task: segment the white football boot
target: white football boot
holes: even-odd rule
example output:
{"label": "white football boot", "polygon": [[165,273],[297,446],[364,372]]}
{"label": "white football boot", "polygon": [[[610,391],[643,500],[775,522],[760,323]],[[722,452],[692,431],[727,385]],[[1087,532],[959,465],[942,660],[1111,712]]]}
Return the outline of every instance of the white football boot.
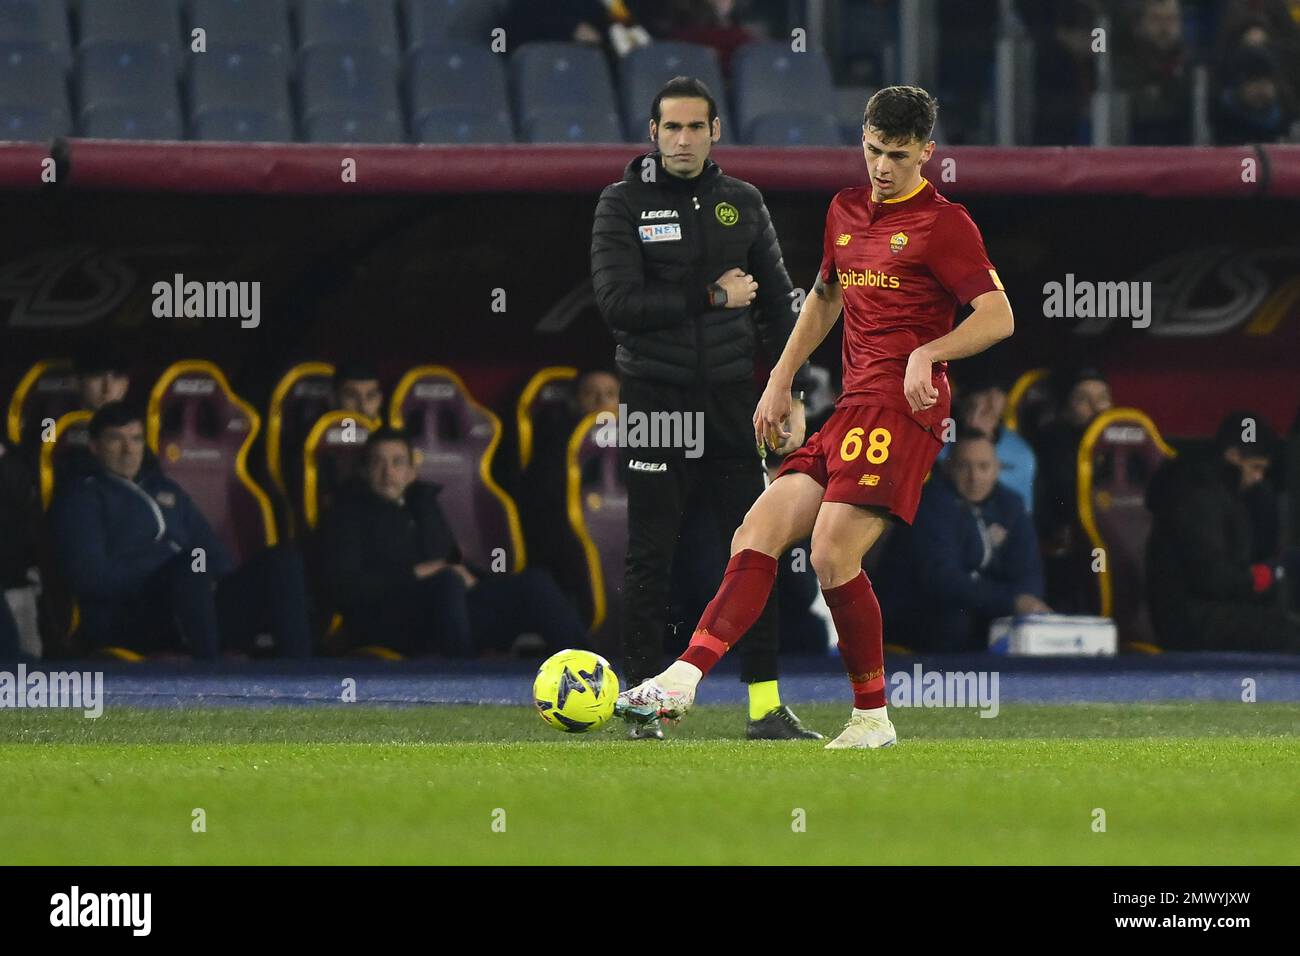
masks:
{"label": "white football boot", "polygon": [[824,749],[877,749],[895,745],[897,741],[896,729],[885,713],[878,714],[854,709],[850,719],[839,736],[826,745]]}
{"label": "white football boot", "polygon": [[695,690],[668,690],[661,686],[656,679],[651,678],[619,694],[615,706],[615,714],[630,722],[644,724],[657,718],[680,720],[694,704]]}

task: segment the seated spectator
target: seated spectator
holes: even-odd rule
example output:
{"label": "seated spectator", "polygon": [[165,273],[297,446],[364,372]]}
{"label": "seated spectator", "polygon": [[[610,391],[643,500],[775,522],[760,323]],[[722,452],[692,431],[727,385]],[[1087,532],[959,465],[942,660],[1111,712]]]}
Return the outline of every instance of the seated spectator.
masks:
{"label": "seated spectator", "polygon": [[574,538],[567,511],[567,458],[569,441],[576,428],[588,415],[601,412],[617,415],[620,396],[620,382],[617,374],[608,367],[602,365],[585,368],[577,378],[570,407],[539,417],[534,422],[532,457],[519,488],[530,561],[549,570],[567,594],[581,594],[587,585],[584,559],[580,547]]}
{"label": "seated spectator", "polygon": [[670,40],[698,44],[711,47],[717,52],[724,77],[730,74],[730,60],[736,49],[746,44],[764,39],[752,30],[738,23],[735,18],[736,0],[675,0],[667,4],[661,29],[656,33]]}
{"label": "seated spectator", "polygon": [[1034,144],[1039,145],[1087,145],[1092,93],[1095,89],[1097,55],[1093,51],[1092,32],[1102,16],[1096,0],[1035,0],[1020,5],[1035,44]]}
{"label": "seated spectator", "polygon": [[[1277,436],[1263,419],[1249,412],[1235,412],[1223,419],[1208,454],[1187,453],[1165,463],[1154,477],[1145,497],[1154,520],[1147,548],[1146,587],[1151,616],[1160,644],[1168,649],[1234,651],[1300,651],[1300,626],[1277,605],[1275,588],[1282,577],[1300,572],[1300,555],[1291,552],[1276,560],[1254,560],[1251,521],[1244,496],[1263,481],[1279,447]],[[1254,421],[1253,435],[1245,431],[1247,421]]]}
{"label": "seated spectator", "polygon": [[237,569],[197,506],[180,486],[146,463],[143,416],[119,401],[102,405],[90,425],[90,450],[96,469],[67,482],[56,494],[51,513],[55,551],[80,606],[80,636],[93,648],[120,646],[139,651],[177,650],[172,621],[178,622],[184,647],[196,658],[215,658],[222,649],[251,650],[261,632],[270,631],[281,656],[306,657],[311,647],[302,565],[294,551],[267,549]]}
{"label": "seated spectator", "polygon": [[1091,567],[1090,545],[1079,520],[1077,498],[1078,452],[1082,437],[1093,419],[1113,406],[1109,385],[1097,368],[1082,367],[1063,374],[1058,392],[1062,399],[1055,420],[1041,431],[1035,446],[1038,466],[1033,513],[1044,553],[1048,597],[1054,606],[1066,613],[1093,613],[1096,589]]}
{"label": "seated spectator", "polygon": [[337,366],[333,381],[335,408],[383,420],[384,393],[378,374],[370,364],[357,361],[347,361]]}
{"label": "seated spectator", "polygon": [[95,412],[106,404],[126,400],[130,386],[130,363],[127,357],[115,349],[95,348],[85,350],[74,362],[83,409]]}
{"label": "seated spectator", "polygon": [[1138,0],[1132,21],[1120,27],[1125,31],[1117,48],[1115,90],[1129,95],[1130,143],[1134,145],[1186,145],[1191,143],[1192,89],[1191,69],[1182,31],[1182,14],[1179,0]]}
{"label": "seated spectator", "polygon": [[995,447],[986,435],[962,432],[940,474],[936,472],[926,484],[914,523],[891,541],[891,557],[877,571],[887,639],[919,651],[974,651],[987,649],[989,624],[999,616],[1052,612],[1043,599],[1043,580],[1035,532],[1018,494],[998,482],[999,468]]}
{"label": "seated spectator", "polygon": [[19,631],[4,592],[32,587],[37,559],[36,524],[39,511],[34,484],[29,469],[14,449],[0,438],[0,664],[10,663],[16,660],[19,648]]}
{"label": "seated spectator", "polygon": [[[1006,407],[1007,393],[1002,384],[995,380],[974,380],[961,389],[954,404],[954,416],[958,429],[984,435],[994,442],[1000,468],[999,481],[1019,495],[1027,511],[1032,515],[1036,462],[1032,448],[1020,435],[1003,425],[1003,415]],[[940,454],[939,461],[946,460],[952,447],[945,445]]]}
{"label": "seated spectator", "polygon": [[1228,0],[1218,26],[1216,41],[1216,56],[1221,63],[1238,50],[1245,48],[1266,52],[1281,69],[1292,92],[1300,91],[1300,4],[1286,0]]}
{"label": "seated spectator", "polygon": [[599,46],[608,45],[610,51],[621,56],[638,46],[651,42],[651,35],[637,22],[637,7],[644,6],[653,10],[653,2],[630,3],[626,0],[549,0],[545,4],[530,0],[512,0],[506,11],[507,31],[514,49],[523,43],[544,41],[584,43]]}
{"label": "seated spectator", "polygon": [[1239,49],[1229,56],[1221,66],[1216,77],[1217,87],[1213,97],[1213,122],[1215,142],[1221,145],[1238,145],[1257,142],[1266,143],[1285,141],[1297,116],[1293,96],[1272,56],[1262,49]]}
{"label": "seated spectator", "polygon": [[588,645],[588,636],[575,611],[546,572],[530,567],[517,574],[494,574],[462,563],[453,533],[438,501],[440,486],[417,480],[412,447],[406,434],[386,427],[371,434],[365,446],[364,478],[350,483],[339,495],[336,506],[326,515],[318,537],[325,589],[343,615],[348,637],[358,643],[383,645],[412,654],[438,653],[456,657],[474,656],[485,649],[507,652],[520,634],[540,634],[547,652]]}

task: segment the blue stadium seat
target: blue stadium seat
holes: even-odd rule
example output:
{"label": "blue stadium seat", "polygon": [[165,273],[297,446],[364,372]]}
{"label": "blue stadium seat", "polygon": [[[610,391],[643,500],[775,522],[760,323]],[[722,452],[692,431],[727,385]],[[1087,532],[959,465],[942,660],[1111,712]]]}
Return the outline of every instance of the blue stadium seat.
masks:
{"label": "blue stadium seat", "polygon": [[297,0],[299,51],[303,53],[322,47],[372,48],[395,65],[399,62],[399,44],[396,13],[393,0]]}
{"label": "blue stadium seat", "polygon": [[722,126],[723,142],[739,142],[738,131],[731,129],[726,104],[726,89],[715,52],[707,46],[678,42],[657,42],[632,50],[619,63],[620,86],[622,95],[622,116],[630,140],[638,141],[646,136],[653,98],[665,83],[679,75],[695,77],[703,82],[714,96]]}
{"label": "blue stadium seat", "polygon": [[766,113],[814,111],[833,112],[834,95],[829,65],[822,51],[814,48],[802,53],[792,52],[788,44],[779,42],[747,44],[737,50],[732,60],[735,115],[742,142],[750,142],[752,123]]}
{"label": "blue stadium seat", "polygon": [[302,127],[307,140],[313,142],[401,142],[405,140],[398,93],[397,70],[394,64],[375,50],[358,48],[317,47],[300,56],[299,75],[302,110]]}
{"label": "blue stadium seat", "polygon": [[201,28],[205,29],[208,50],[237,46],[242,48],[259,47],[276,56],[288,56],[294,51],[289,26],[288,6],[286,0],[188,0],[188,23],[190,29]]}
{"label": "blue stadium seat", "polygon": [[293,141],[292,107],[289,95],[286,60],[266,49],[237,47],[231,48],[210,48],[207,53],[192,59],[189,89],[190,118],[195,138],[204,140],[251,141]]}
{"label": "blue stadium seat", "polygon": [[833,117],[825,114],[791,111],[767,113],[751,122],[747,143],[754,145],[777,147],[800,146],[844,146],[843,134]]}
{"label": "blue stadium seat", "polygon": [[[573,135],[562,135],[563,140],[594,142],[617,142],[623,139],[613,87],[603,53],[595,48],[575,43],[540,42],[524,44],[512,56],[510,65],[512,85],[519,120],[528,141],[541,142],[546,137],[569,128]],[[593,130],[598,138],[590,138]],[[611,138],[611,130],[618,132]]]}
{"label": "blue stadium seat", "polygon": [[82,50],[79,55],[78,88],[78,124],[84,136],[135,139],[179,139],[183,136],[179,96],[172,58],[153,45],[113,44],[104,43]]}
{"label": "blue stadium seat", "polygon": [[508,120],[500,115],[470,110],[448,110],[431,114],[418,123],[412,125],[416,142],[426,144],[502,144],[515,142],[513,131]]}
{"label": "blue stadium seat", "polygon": [[[502,56],[493,53],[484,45],[449,44],[437,47],[427,46],[412,55],[408,62],[408,98],[412,130],[419,130],[418,140],[422,142],[513,142],[505,69]],[[476,140],[463,137],[489,134],[489,140]],[[453,134],[451,139],[425,138]]]}
{"label": "blue stadium seat", "polygon": [[113,0],[96,2],[92,1],[79,4],[80,39],[79,49],[84,50],[101,45],[131,44],[151,47],[177,64],[182,42],[182,30],[177,0]]}
{"label": "blue stadium seat", "polygon": [[405,23],[406,51],[411,55],[428,46],[438,46],[455,41],[465,41],[484,46],[489,42],[493,28],[502,24],[502,5],[495,0],[400,0]]}
{"label": "blue stadium seat", "polygon": [[534,143],[617,143],[623,141],[623,131],[615,116],[606,112],[575,110],[555,110],[535,113],[524,125],[524,141]]}
{"label": "blue stadium seat", "polygon": [[65,70],[71,65],[71,50],[67,10],[62,0],[3,0],[0,4],[0,54],[11,52],[32,52],[54,55]]}
{"label": "blue stadium seat", "polygon": [[0,139],[11,141],[31,141],[48,139],[58,135],[67,135],[71,130],[71,118],[65,74],[61,59],[57,53],[13,50],[0,55]]}

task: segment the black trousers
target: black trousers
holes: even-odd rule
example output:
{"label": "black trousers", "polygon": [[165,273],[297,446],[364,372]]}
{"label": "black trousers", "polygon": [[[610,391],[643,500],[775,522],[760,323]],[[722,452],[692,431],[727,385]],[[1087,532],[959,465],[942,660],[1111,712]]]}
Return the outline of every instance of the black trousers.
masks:
{"label": "black trousers", "polygon": [[[684,516],[690,506],[702,505],[712,510],[721,542],[722,565],[714,571],[720,583],[733,534],[765,487],[764,470],[754,445],[751,419],[758,396],[751,383],[715,388],[704,394],[625,378],[621,396],[628,412],[697,411],[704,417],[703,443],[700,457],[686,457],[683,449],[623,447],[621,457],[628,495],[628,537],[624,589],[624,665],[626,686],[631,686],[661,671],[664,635],[668,621],[671,571]],[[744,683],[774,680],[778,675],[777,602],[774,589],[763,614],[738,645]]]}

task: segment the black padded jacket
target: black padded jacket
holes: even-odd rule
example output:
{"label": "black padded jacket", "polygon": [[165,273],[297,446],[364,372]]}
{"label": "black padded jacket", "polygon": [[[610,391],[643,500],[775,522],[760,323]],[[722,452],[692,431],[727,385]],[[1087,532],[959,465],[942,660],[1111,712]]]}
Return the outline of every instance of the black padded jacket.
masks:
{"label": "black padded jacket", "polygon": [[[594,217],[590,268],[597,304],[617,343],[616,364],[623,375],[668,385],[704,388],[711,384],[731,384],[753,378],[756,348],[761,347],[769,364],[776,363],[795,324],[794,294],[771,219],[758,188],[727,175],[710,159],[698,177],[687,180],[665,173],[657,151],[634,158],[625,169],[623,179],[603,189]],[[742,309],[713,309],[708,301],[707,285],[733,266],[752,274],[759,287],[754,304]],[[810,387],[807,363],[795,374],[795,389]]]}

